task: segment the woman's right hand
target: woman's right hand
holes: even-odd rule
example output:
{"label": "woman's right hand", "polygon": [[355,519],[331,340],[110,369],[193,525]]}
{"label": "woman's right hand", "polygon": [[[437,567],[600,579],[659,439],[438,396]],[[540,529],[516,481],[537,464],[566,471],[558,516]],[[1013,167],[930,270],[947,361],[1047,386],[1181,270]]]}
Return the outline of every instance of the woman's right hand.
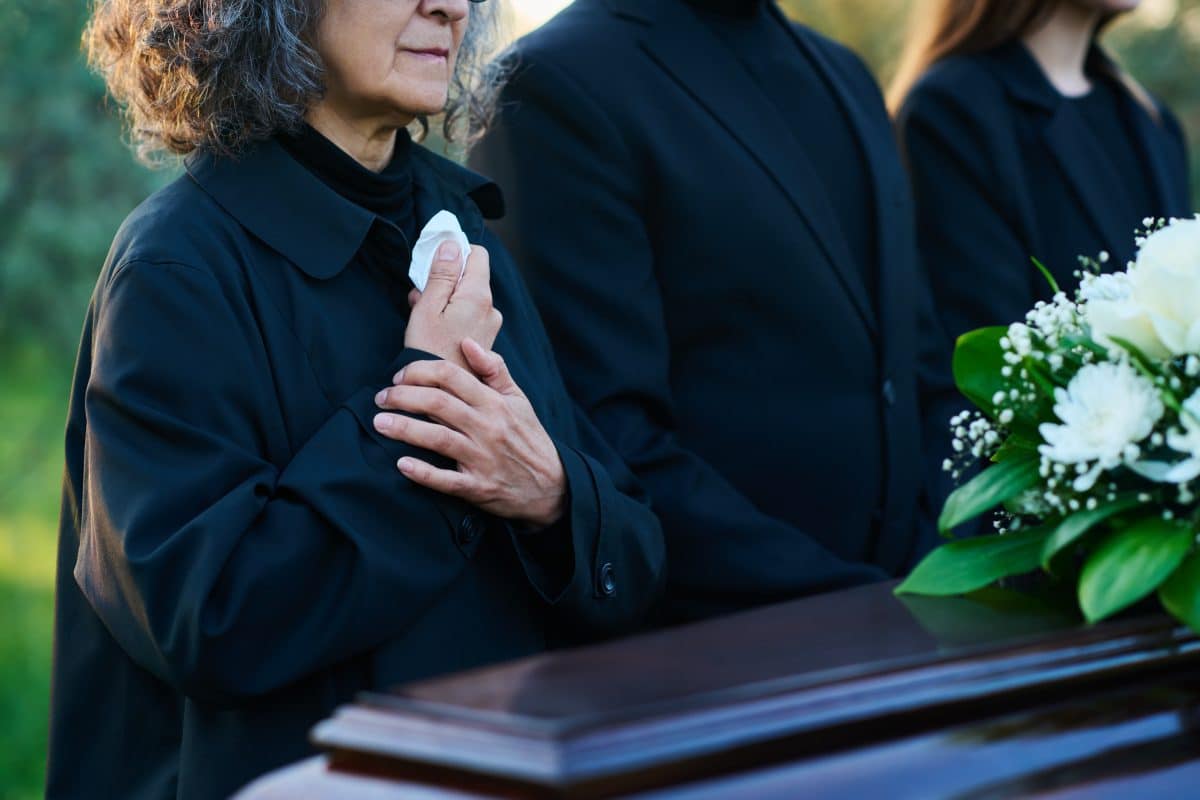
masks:
{"label": "woman's right hand", "polygon": [[460,269],[461,258],[458,246],[452,242],[445,242],[438,250],[423,293],[413,289],[409,296],[411,314],[405,333],[405,346],[426,351],[467,369],[460,344],[469,337],[490,350],[502,325],[502,314],[493,307],[490,283],[490,262],[488,252],[482,247],[472,246],[464,273]]}

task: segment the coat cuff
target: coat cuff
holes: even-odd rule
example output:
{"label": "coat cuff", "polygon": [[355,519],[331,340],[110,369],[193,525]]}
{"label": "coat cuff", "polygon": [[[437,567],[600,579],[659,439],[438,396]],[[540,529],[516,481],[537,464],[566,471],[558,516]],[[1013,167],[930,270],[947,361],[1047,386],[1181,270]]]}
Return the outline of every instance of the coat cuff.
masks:
{"label": "coat cuff", "polygon": [[514,546],[528,579],[540,596],[550,605],[557,605],[574,585],[593,580],[591,564],[599,542],[602,522],[601,506],[591,468],[580,454],[556,441],[555,445],[563,466],[568,495],[564,514],[557,523],[539,531],[523,531],[513,524],[509,525]]}

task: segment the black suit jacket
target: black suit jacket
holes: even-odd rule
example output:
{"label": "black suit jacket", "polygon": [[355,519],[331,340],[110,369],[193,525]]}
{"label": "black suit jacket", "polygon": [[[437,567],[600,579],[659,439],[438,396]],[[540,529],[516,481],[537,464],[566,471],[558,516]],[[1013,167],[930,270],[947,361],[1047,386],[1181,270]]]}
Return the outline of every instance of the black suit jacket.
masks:
{"label": "black suit jacket", "polygon": [[[523,266],[554,343],[570,389],[648,487],[668,540],[668,619],[692,618],[900,574],[934,543],[929,527],[917,524],[938,502],[923,491],[922,402],[947,389],[944,371],[949,348],[928,321],[927,293],[916,260],[908,187],[878,88],[861,61],[848,50],[800,26],[794,28],[795,46],[807,50],[831,82],[865,148],[874,192],[860,199],[864,210],[873,203],[878,224],[878,290],[865,285],[815,175],[790,153],[795,141],[780,115],[737,60],[681,0],[580,0],[517,44],[497,126],[475,151],[475,165],[504,180],[513,208],[498,231]],[[925,432],[942,438],[944,419]]]}
{"label": "black suit jacket", "polygon": [[[661,530],[627,470],[570,402],[537,312],[509,256],[484,226],[482,215],[500,212],[497,187],[419,147],[412,154],[418,223],[445,207],[458,215],[470,239],[490,250],[493,296],[506,321],[496,344],[557,445],[570,487],[569,515],[554,533],[570,540],[556,548],[462,502],[409,483],[394,466],[408,448],[373,431],[374,396],[401,365],[430,355],[402,348],[407,312],[355,258],[364,240],[374,247],[383,221],[331,191],[272,141],[233,161],[202,156],[189,160],[187,174],[138,207],[118,233],[88,313],[72,394],[58,569],[48,797],[224,798],[258,774],[309,754],[308,728],[358,692],[540,651],[560,631],[583,639],[633,628],[654,601],[662,564]],[[407,249],[391,254],[401,276],[409,263]]]}
{"label": "black suit jacket", "polygon": [[1134,223],[1121,213],[1122,186],[1109,184],[1109,171],[1098,168],[1106,156],[1081,114],[1055,90],[1027,50],[1016,42],[985,53],[950,58],[932,67],[914,87],[897,117],[902,143],[912,176],[917,208],[920,249],[944,325],[950,337],[978,327],[1016,322],[1040,299],[1049,299],[1052,290],[1029,259],[1040,259],[1069,294],[1077,284],[1078,257],[1110,252],[1110,266],[1122,270],[1134,251],[1134,227],[1144,215],[1184,216],[1191,213],[1186,147],[1178,122],[1166,107],[1157,104],[1156,120],[1115,77],[1116,69],[1099,48],[1092,48],[1087,71],[1097,80],[1110,81],[1118,93],[1153,188],[1157,208],[1135,211]]}

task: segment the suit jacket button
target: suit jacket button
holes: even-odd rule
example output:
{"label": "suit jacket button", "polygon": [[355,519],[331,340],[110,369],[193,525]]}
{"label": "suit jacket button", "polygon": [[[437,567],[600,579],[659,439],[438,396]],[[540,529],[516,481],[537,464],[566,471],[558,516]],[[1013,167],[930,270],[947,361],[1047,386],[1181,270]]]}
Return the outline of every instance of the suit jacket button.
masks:
{"label": "suit jacket button", "polygon": [[613,566],[611,562],[604,562],[597,572],[597,582],[599,591],[603,596],[610,597],[614,595],[616,590],[614,570]]}
{"label": "suit jacket button", "polygon": [[894,384],[891,379],[887,379],[883,382],[881,391],[885,402],[888,406],[894,406],[896,402],[896,392]]}
{"label": "suit jacket button", "polygon": [[482,524],[478,517],[472,514],[469,514],[463,517],[458,528],[456,539],[460,547],[468,547],[476,540],[482,531]]}

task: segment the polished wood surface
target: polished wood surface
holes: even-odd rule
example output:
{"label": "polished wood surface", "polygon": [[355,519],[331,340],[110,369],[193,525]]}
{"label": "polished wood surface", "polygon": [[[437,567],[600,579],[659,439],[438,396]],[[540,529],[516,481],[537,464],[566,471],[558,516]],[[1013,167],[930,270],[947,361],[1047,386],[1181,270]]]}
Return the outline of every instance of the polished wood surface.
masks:
{"label": "polished wood surface", "polygon": [[[1135,615],[1093,627],[1082,626],[1069,608],[995,589],[968,599],[896,599],[888,586],[873,585],[594,647],[552,654],[372,694],[317,726],[312,738],[329,756],[262,781],[246,797],[262,798],[307,768],[306,790],[325,791],[318,776],[345,781],[353,774],[390,797],[776,797],[794,796],[798,785],[829,787],[822,797],[854,797],[897,781],[922,786],[900,766],[922,764],[932,774],[962,773],[967,783],[928,783],[926,793],[893,796],[1000,796],[1042,773],[1047,786],[1067,775],[1099,774],[1110,762],[1086,763],[1112,743],[1123,761],[1145,761],[1140,780],[1194,767],[1188,747],[1193,741],[1192,685],[1184,680],[1200,666],[1200,640],[1160,615]],[[1109,724],[1121,704],[1147,710],[1142,716]],[[1081,750],[1046,747],[1046,738],[1077,741]],[[1122,730],[1157,731],[1121,745]],[[1061,729],[1063,720],[1082,720],[1083,733]],[[344,787],[315,797],[360,797]],[[760,793],[738,794],[743,784]]]}

